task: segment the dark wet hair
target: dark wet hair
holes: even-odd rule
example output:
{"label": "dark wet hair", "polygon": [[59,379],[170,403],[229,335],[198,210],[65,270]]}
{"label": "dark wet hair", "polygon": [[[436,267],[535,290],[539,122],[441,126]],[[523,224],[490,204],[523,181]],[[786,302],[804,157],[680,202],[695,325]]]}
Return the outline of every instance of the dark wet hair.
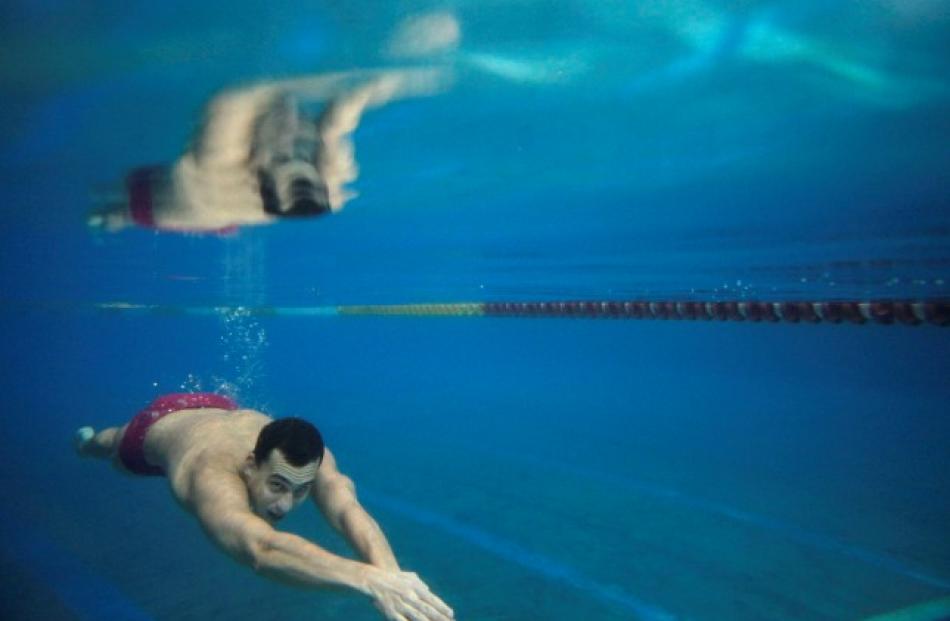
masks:
{"label": "dark wet hair", "polygon": [[301,467],[314,461],[321,464],[324,453],[324,443],[321,435],[316,427],[304,419],[292,417],[275,420],[265,426],[259,434],[254,451],[255,462],[259,465],[267,459],[273,449],[279,448],[291,466]]}
{"label": "dark wet hair", "polygon": [[258,177],[261,197],[264,211],[272,216],[289,218],[296,217],[311,217],[331,213],[328,189],[323,185],[319,185],[303,176],[290,179],[287,183],[286,192],[288,205],[282,202],[274,176],[267,171],[259,170]]}

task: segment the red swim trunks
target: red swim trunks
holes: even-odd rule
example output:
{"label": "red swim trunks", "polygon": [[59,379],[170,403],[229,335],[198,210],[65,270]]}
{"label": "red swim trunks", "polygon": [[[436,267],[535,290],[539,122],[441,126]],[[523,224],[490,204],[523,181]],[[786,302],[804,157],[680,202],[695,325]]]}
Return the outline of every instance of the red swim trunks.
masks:
{"label": "red swim trunks", "polygon": [[150,229],[176,232],[225,236],[233,235],[239,230],[237,226],[228,226],[216,229],[205,229],[171,228],[158,225],[155,220],[153,210],[153,193],[155,184],[168,183],[169,171],[167,167],[159,166],[148,166],[135,169],[126,177],[126,185],[128,194],[129,214],[132,220],[136,225]]}
{"label": "red swim trunks", "polygon": [[149,428],[167,414],[186,409],[212,408],[234,410],[239,407],[234,400],[228,397],[212,393],[171,393],[157,398],[148,406],[138,413],[129,423],[119,447],[119,456],[123,465],[131,472],[142,475],[161,476],[165,474],[163,469],[147,462],[144,455],[144,442]]}

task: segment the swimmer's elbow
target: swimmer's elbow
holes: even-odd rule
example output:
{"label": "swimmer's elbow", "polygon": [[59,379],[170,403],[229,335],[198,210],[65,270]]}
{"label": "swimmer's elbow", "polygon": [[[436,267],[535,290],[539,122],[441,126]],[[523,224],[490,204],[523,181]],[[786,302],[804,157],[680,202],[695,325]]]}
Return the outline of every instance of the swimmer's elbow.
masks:
{"label": "swimmer's elbow", "polygon": [[276,545],[270,536],[266,535],[259,535],[250,538],[245,541],[236,555],[240,561],[247,565],[257,573],[264,574],[273,567],[274,553]]}
{"label": "swimmer's elbow", "polygon": [[230,520],[225,523],[220,523],[213,525],[207,524],[209,533],[223,551],[236,561],[257,571],[267,566],[272,553],[276,546],[274,539],[276,532],[269,528],[259,528],[256,524],[240,523]]}
{"label": "swimmer's elbow", "polygon": [[266,536],[247,543],[244,561],[259,576],[294,586],[325,586],[326,576],[315,575],[311,561],[316,551],[303,539],[293,534],[276,532],[271,537]]}

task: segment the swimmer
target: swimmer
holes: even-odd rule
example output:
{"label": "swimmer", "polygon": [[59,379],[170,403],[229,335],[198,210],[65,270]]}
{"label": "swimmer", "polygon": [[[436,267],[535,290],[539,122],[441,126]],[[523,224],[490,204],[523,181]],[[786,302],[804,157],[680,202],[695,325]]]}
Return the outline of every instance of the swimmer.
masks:
{"label": "swimmer", "polygon": [[[358,502],[353,482],[338,470],[334,455],[327,449],[317,428],[301,418],[272,419],[257,411],[239,408],[232,399],[212,393],[182,393],[160,396],[124,426],[99,430],[84,426],[75,432],[75,447],[81,456],[110,459],[119,470],[138,475],[166,476],[173,494],[183,508],[195,516],[211,540],[232,558],[269,578],[306,588],[342,587],[367,595],[386,619],[393,621],[448,621],[455,618],[452,610],[415,574],[401,569],[379,525]],[[275,525],[310,496],[328,523],[344,537],[361,560],[340,557],[297,535],[275,529]]]}
{"label": "swimmer", "polygon": [[[243,226],[269,224],[283,219],[306,218],[337,212],[355,195],[345,187],[357,178],[358,170],[351,137],[366,110],[400,98],[433,94],[440,90],[445,76],[437,69],[414,69],[338,73],[262,83],[226,91],[214,97],[206,107],[202,123],[190,146],[173,165],[137,168],[129,173],[125,181],[125,191],[102,199],[86,221],[91,228],[114,232],[132,226],[183,233],[230,233]],[[306,106],[326,102],[317,116],[308,115]]]}

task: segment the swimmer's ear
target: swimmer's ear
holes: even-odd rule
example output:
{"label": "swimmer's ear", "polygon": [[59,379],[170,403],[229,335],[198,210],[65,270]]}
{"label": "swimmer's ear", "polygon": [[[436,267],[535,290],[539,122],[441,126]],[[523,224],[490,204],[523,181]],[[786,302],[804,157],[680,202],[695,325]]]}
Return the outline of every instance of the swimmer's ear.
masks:
{"label": "swimmer's ear", "polygon": [[253,452],[249,452],[242,465],[241,470],[242,474],[249,475],[255,470],[257,466],[255,457]]}

